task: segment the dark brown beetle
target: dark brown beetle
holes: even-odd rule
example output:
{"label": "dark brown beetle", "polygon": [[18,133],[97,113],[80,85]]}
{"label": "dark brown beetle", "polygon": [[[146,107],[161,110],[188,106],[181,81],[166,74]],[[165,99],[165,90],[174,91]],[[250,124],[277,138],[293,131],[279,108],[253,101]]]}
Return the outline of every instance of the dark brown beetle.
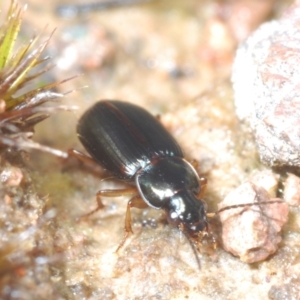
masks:
{"label": "dark brown beetle", "polygon": [[[131,194],[132,198],[128,201],[125,223],[125,236],[118,249],[122,246],[128,235],[132,231],[130,209],[131,207],[144,208],[148,206],[157,209],[163,209],[170,224],[178,228],[188,237],[189,241],[197,244],[207,232],[208,226],[207,217],[211,217],[225,210],[240,207],[264,204],[265,203],[249,203],[225,207],[215,213],[206,214],[206,204],[201,198],[206,183],[205,179],[199,177],[193,166],[184,159],[182,150],[170,133],[163,127],[157,119],[141,107],[125,102],[113,100],[104,100],[98,102],[86,111],[79,121],[77,128],[78,136],[81,142],[93,159],[116,178],[132,185],[133,187],[120,190],[103,190],[97,193],[98,206],[97,210],[103,207],[100,196],[111,197]],[[269,201],[268,204],[282,201]]]}

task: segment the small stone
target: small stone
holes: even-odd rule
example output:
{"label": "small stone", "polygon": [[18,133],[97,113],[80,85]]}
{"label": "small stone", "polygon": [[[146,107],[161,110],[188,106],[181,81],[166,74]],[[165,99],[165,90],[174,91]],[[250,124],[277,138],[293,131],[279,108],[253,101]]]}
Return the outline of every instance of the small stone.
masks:
{"label": "small stone", "polygon": [[257,186],[262,187],[268,192],[271,197],[275,197],[277,191],[279,178],[280,176],[269,169],[265,169],[263,170],[257,171],[253,174],[249,180],[251,182]]}
{"label": "small stone", "polygon": [[284,183],[285,188],[284,189],[284,198],[287,203],[292,206],[299,206],[300,204],[300,179],[299,177],[289,173],[287,178]]}
{"label": "small stone", "polygon": [[21,170],[19,168],[10,166],[11,167],[6,167],[0,174],[0,180],[4,185],[9,186],[19,186],[23,178],[23,174]]}
{"label": "small stone", "polygon": [[226,196],[224,200],[219,205],[219,209],[229,206],[263,202],[261,205],[252,205],[229,209],[220,213],[220,219],[222,223],[222,237],[224,249],[236,256],[239,256],[241,261],[251,263],[261,261],[265,259],[276,251],[281,240],[280,232],[283,225],[287,222],[288,216],[288,204],[284,202],[268,204],[263,203],[269,201],[282,201],[278,198],[271,198],[265,189],[258,187],[251,182],[246,182]]}

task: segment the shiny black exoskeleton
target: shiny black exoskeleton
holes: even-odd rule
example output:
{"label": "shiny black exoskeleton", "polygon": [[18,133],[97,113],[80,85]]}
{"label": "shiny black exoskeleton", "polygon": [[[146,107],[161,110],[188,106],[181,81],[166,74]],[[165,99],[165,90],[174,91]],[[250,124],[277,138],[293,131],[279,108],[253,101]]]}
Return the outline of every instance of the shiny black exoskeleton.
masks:
{"label": "shiny black exoskeleton", "polygon": [[85,112],[78,124],[77,130],[79,139],[93,159],[116,178],[136,185],[140,198],[151,207],[165,211],[170,224],[179,228],[188,234],[191,238],[195,238],[207,227],[206,208],[206,203],[198,198],[201,188],[198,175],[192,165],[185,160],[181,149],[173,137],[160,123],[157,119],[141,107],[125,102],[110,100],[104,100],[98,102]]}

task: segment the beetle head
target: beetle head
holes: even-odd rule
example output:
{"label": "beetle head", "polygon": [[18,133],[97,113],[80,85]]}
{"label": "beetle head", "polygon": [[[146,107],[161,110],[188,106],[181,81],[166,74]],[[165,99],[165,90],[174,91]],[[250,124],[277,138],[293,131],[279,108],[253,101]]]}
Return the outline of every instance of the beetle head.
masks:
{"label": "beetle head", "polygon": [[193,194],[184,191],[180,191],[172,196],[165,206],[164,209],[166,213],[168,221],[171,225],[179,228],[186,233],[192,238],[195,238],[203,234],[203,231],[207,229],[206,205],[204,201],[197,199]]}

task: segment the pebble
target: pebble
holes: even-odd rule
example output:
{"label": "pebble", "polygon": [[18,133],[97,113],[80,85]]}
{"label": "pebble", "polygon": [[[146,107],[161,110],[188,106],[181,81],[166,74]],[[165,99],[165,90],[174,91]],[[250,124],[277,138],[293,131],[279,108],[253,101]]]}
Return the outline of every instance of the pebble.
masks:
{"label": "pebble", "polygon": [[[264,260],[278,249],[278,245],[281,241],[281,237],[280,233],[283,225],[288,221],[288,203],[282,202],[280,203],[266,204],[234,208],[226,210],[220,213],[220,218],[222,225],[222,236],[223,246],[225,250],[240,258],[242,262],[252,263]],[[249,203],[282,200],[278,198],[271,198],[266,190],[249,181],[244,183],[227,195],[223,201],[219,205],[218,209],[228,206]]]}

